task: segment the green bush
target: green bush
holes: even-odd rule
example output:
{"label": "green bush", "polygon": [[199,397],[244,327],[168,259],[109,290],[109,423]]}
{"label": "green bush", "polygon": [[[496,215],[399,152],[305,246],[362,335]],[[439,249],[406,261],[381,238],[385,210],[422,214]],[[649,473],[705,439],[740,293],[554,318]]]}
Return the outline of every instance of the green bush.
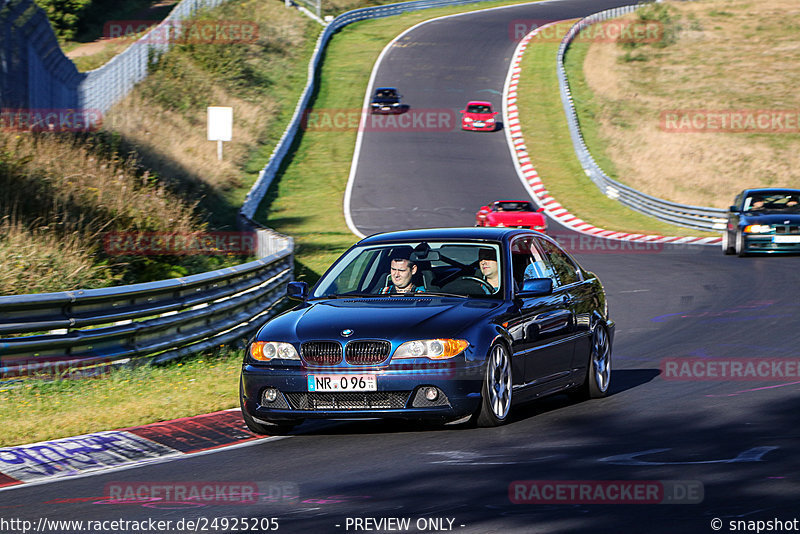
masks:
{"label": "green bush", "polygon": [[93,0],[35,0],[35,3],[44,9],[58,38],[64,40],[69,40],[74,39],[78,31],[81,18],[87,9],[91,4]]}

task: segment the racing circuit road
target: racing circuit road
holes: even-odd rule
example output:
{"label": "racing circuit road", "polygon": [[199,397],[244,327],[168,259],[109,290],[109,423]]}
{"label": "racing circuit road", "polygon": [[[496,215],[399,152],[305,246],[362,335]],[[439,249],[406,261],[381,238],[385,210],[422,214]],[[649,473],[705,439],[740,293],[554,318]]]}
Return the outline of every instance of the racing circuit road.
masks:
{"label": "racing circuit road", "polygon": [[[163,463],[0,492],[0,515],[31,519],[162,519],[240,517],[279,518],[279,532],[390,532],[362,520],[373,518],[410,518],[414,533],[420,517],[439,530],[469,533],[544,532],[730,532],[729,520],[800,520],[799,378],[775,376],[761,381],[750,380],[669,378],[664,371],[675,358],[768,358],[780,362],[798,361],[797,336],[799,329],[797,277],[800,257],[739,258],[723,256],[719,247],[653,248],[621,251],[602,240],[570,234],[551,221],[551,232],[574,237],[571,248],[583,266],[597,273],[604,282],[617,326],[610,397],[577,403],[562,395],[514,409],[511,423],[496,429],[475,429],[457,425],[435,428],[380,422],[308,422],[288,436]],[[527,196],[513,168],[503,133],[456,132],[367,132],[364,136],[353,184],[351,206],[353,223],[364,233],[411,227],[472,225],[475,209],[491,200]],[[616,2],[568,0],[486,11],[432,22],[409,32],[388,51],[374,76],[377,85],[398,85],[406,102],[417,108],[460,108],[468,99],[485,98],[497,105],[514,43],[507,29],[513,20],[573,18],[610,7]],[[102,499],[107,483],[195,481],[249,481],[297,487],[300,501],[176,508],[123,505]],[[687,496],[674,492],[666,504],[513,504],[508,489],[518,480],[559,481],[687,481],[703,490],[693,504],[674,504]],[[711,529],[714,519],[722,520],[722,530]]]}

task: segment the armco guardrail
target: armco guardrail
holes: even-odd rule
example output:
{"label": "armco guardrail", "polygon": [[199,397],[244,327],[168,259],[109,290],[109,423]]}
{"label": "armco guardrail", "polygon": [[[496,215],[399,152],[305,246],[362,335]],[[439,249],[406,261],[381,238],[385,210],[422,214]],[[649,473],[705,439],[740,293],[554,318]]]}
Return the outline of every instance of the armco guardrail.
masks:
{"label": "armco guardrail", "polygon": [[575,151],[587,175],[606,196],[620,202],[630,208],[670,223],[692,228],[711,231],[725,229],[726,211],[722,209],[678,204],[644,194],[609,177],[594,160],[586,145],[582,134],[569,87],[563,60],[570,43],[579,32],[591,24],[618,17],[636,10],[640,5],[631,5],[599,12],[583,19],[573,25],[561,41],[557,58],[557,72],[562,100]]}
{"label": "armco guardrail", "polygon": [[284,297],[285,285],[292,279],[293,247],[291,239],[268,230],[259,230],[260,246],[273,249],[271,254],[258,260],[233,267],[186,277],[110,288],[0,297],[0,373],[3,377],[59,371],[69,368],[82,368],[147,357],[152,361],[159,362],[204,350],[248,336],[269,318],[272,307]]}
{"label": "armco guardrail", "polygon": [[362,20],[380,18],[401,14],[406,12],[439,7],[477,3],[488,0],[420,0],[382,6],[357,9],[338,16],[329,23],[319,36],[312,58],[309,64],[306,86],[298,102],[291,120],[272,153],[268,162],[262,170],[246,198],[240,211],[241,216],[252,219],[257,208],[267,191],[300,129],[304,112],[308,106],[315,87],[317,70],[325,47],[334,33],[346,25]]}

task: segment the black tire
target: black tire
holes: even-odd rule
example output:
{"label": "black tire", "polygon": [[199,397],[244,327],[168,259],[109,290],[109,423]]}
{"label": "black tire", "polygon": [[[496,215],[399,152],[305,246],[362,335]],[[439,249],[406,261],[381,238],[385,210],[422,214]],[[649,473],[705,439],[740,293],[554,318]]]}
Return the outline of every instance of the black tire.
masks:
{"label": "black tire", "polygon": [[730,236],[727,230],[723,234],[722,243],[722,247],[724,255],[733,255],[735,252],[735,246],[730,244]]}
{"label": "black tire", "polygon": [[747,254],[745,250],[744,241],[744,236],[741,230],[739,230],[736,235],[735,248],[735,253],[740,257],[745,257]]}
{"label": "black tire", "polygon": [[496,343],[490,349],[487,361],[487,365],[482,387],[481,404],[473,419],[478,427],[492,427],[504,424],[508,419],[511,407],[513,382],[511,361],[509,351],[503,343]]}
{"label": "black tire", "polygon": [[262,435],[281,435],[290,431],[296,426],[302,422],[302,420],[298,421],[264,424],[255,420],[247,411],[245,407],[242,385],[240,381],[240,403],[243,420],[248,429],[255,434]]}
{"label": "black tire", "polygon": [[604,397],[608,394],[611,378],[611,345],[607,330],[603,324],[597,324],[592,332],[590,352],[586,375],[584,382],[576,391],[575,397],[583,399],[600,398]]}

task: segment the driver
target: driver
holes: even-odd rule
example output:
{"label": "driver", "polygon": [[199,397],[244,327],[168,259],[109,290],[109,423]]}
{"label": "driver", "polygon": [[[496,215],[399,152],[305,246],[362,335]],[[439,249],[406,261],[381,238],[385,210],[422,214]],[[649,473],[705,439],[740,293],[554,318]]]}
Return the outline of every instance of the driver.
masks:
{"label": "driver", "polygon": [[391,283],[388,283],[380,292],[380,294],[393,294],[412,293],[425,291],[424,286],[417,286],[412,282],[412,278],[417,271],[417,266],[413,261],[407,258],[400,257],[391,259],[390,273]]}

